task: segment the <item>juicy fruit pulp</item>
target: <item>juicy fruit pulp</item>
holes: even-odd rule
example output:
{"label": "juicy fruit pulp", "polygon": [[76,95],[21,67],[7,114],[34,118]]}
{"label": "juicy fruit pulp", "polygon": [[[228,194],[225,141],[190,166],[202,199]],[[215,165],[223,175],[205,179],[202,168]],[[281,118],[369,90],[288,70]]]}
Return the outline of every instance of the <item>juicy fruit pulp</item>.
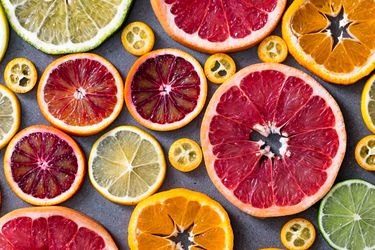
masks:
{"label": "juicy fruit pulp", "polygon": [[[331,96],[316,82],[301,72],[286,66],[275,64],[261,64],[251,66],[240,72],[215,93],[208,108],[202,124],[201,138],[207,169],[216,186],[235,204],[245,211],[257,216],[276,216],[294,213],[305,209],[321,198],[333,183],[342,160],[345,149],[346,141],[345,131],[341,112]],[[276,143],[271,142],[276,136]]]}

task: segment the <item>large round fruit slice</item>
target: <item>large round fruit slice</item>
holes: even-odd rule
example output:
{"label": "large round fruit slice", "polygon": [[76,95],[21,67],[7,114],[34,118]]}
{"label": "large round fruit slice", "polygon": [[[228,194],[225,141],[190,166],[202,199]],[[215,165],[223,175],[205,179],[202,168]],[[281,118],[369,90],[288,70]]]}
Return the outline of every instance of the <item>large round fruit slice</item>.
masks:
{"label": "large round fruit slice", "polygon": [[31,249],[45,249],[64,250],[68,249],[100,250],[117,250],[118,248],[110,235],[103,226],[87,216],[81,213],[71,209],[63,207],[30,207],[16,210],[9,213],[0,218],[0,248],[6,250]]}
{"label": "large round fruit slice", "polygon": [[245,212],[258,217],[280,216],[298,213],[310,207],[327,193],[335,180],[346,150],[346,131],[341,111],[333,98],[324,88],[308,75],[296,69],[280,64],[256,64],[243,69],[217,90],[211,100],[202,123],[201,139],[206,166],[211,180],[227,199]]}
{"label": "large round fruit slice", "polygon": [[151,0],[152,7],[156,15],[166,32],[175,40],[185,45],[200,51],[209,53],[222,52],[230,52],[237,51],[248,48],[257,43],[273,31],[282,15],[287,1],[285,0],[268,0],[264,1],[252,0],[158,0]]}
{"label": "large round fruit slice", "polygon": [[94,134],[100,132],[112,123],[117,117],[121,111],[123,106],[123,82],[121,77],[115,67],[109,62],[100,56],[93,54],[84,53],[69,55],[58,59],[48,66],[43,75],[40,81],[37,94],[38,102],[41,112],[50,123],[64,131],[76,135],[85,136]]}
{"label": "large round fruit slice", "polygon": [[7,20],[4,12],[3,11],[1,4],[0,7],[0,30],[2,31],[0,34],[0,62],[5,54],[8,46],[9,34],[9,28]]}
{"label": "large round fruit slice", "polygon": [[23,1],[5,0],[1,0],[7,14],[10,23],[15,31],[26,41],[45,53],[52,54],[62,54],[87,51],[97,47],[108,37],[120,27],[124,20],[131,4],[133,0],[92,0],[70,1],[49,1],[27,0]]}
{"label": "large round fruit slice", "polygon": [[374,27],[375,21],[373,9],[375,8],[375,1],[371,0],[346,0],[348,1],[332,0],[327,1],[319,0],[296,0],[291,5],[284,16],[282,26],[283,36],[289,48],[290,52],[298,62],[317,75],[327,81],[342,84],[350,84],[354,83],[371,72],[375,67],[375,31]]}
{"label": "large round fruit slice", "polygon": [[150,129],[162,131],[167,131],[177,129],[183,127],[195,118],[201,111],[205,103],[207,94],[207,81],[203,70],[199,62],[190,55],[182,51],[175,49],[162,49],[147,54],[138,59],[131,69],[126,80],[125,93],[125,98],[128,109],[134,118],[142,125]]}
{"label": "large round fruit slice", "polygon": [[[221,205],[204,194],[180,188],[181,189],[174,189],[156,194],[138,204],[134,210],[129,223],[128,232],[128,239],[130,250],[163,249],[185,249],[196,250],[201,249],[214,250],[229,250],[233,249],[233,233],[228,215]],[[185,246],[189,241],[190,247]],[[182,240],[182,242],[175,242]]]}
{"label": "large round fruit slice", "polygon": [[35,125],[27,128],[18,133],[9,144],[5,153],[4,160],[4,168],[5,176],[11,188],[20,198],[29,203],[35,205],[54,205],[64,202],[76,193],[81,185],[85,174],[85,162],[84,155],[75,141],[67,135],[60,131],[51,127],[40,125]]}
{"label": "large round fruit slice", "polygon": [[318,221],[320,232],[332,248],[340,250],[375,249],[375,201],[375,186],[363,180],[347,180],[336,185],[322,201],[319,210]]}

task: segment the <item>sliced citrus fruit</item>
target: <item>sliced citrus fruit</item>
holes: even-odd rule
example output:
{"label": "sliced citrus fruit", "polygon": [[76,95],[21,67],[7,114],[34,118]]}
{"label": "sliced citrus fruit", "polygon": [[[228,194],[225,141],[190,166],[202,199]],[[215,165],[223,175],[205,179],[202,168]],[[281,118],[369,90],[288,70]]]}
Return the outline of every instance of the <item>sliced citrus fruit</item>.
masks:
{"label": "sliced citrus fruit", "polygon": [[375,214],[375,186],[363,180],[348,180],[335,185],[332,189],[322,201],[320,205],[318,219],[319,229],[321,233],[330,246],[339,250],[375,249],[375,222],[374,218]]}
{"label": "sliced citrus fruit", "polygon": [[333,98],[321,85],[308,75],[296,69],[280,64],[265,63],[252,65],[240,71],[216,91],[209,104],[202,122],[201,133],[201,141],[207,170],[212,181],[222,194],[232,203],[244,211],[254,216],[263,217],[280,216],[298,213],[310,207],[329,191],[337,175],[346,150],[346,134],[344,121],[339,107]]}
{"label": "sliced citrus fruit", "polygon": [[[228,215],[221,205],[204,194],[180,188],[158,193],[150,197],[138,204],[134,210],[130,219],[128,230],[128,242],[131,250],[162,249],[189,249],[193,250],[204,249],[227,250],[233,249],[233,233]],[[192,244],[188,247],[183,245],[183,242],[177,242],[179,237]]]}
{"label": "sliced citrus fruit", "polygon": [[166,171],[166,165],[163,151],[160,145],[154,137],[144,131],[132,126],[121,126],[112,130],[101,137],[94,144],[90,154],[89,163],[89,175],[92,185],[105,197],[114,202],[128,205],[135,204],[156,192],[161,185],[165,177]]}
{"label": "sliced citrus fruit", "polygon": [[0,246],[4,249],[73,249],[96,250],[118,250],[116,245],[111,236],[102,225],[85,215],[72,209],[57,206],[55,207],[33,207],[17,209],[7,214],[0,218]]}
{"label": "sliced citrus fruit", "polygon": [[285,42],[281,37],[277,36],[269,36],[261,42],[258,48],[258,55],[261,61],[265,62],[278,63],[284,62],[288,55],[288,50],[287,46]]}
{"label": "sliced citrus fruit", "polygon": [[4,168],[5,176],[11,188],[20,198],[29,203],[35,205],[53,205],[61,203],[67,200],[77,192],[83,181],[85,173],[85,160],[84,155],[77,143],[67,135],[60,131],[52,127],[41,125],[36,125],[27,128],[18,133],[10,142],[5,153],[4,160]]}
{"label": "sliced citrus fruit", "polygon": [[198,167],[202,161],[202,152],[200,146],[194,141],[186,138],[182,138],[174,142],[171,146],[169,150],[168,158],[173,167],[183,172],[188,172],[192,171]]}
{"label": "sliced citrus fruit", "polygon": [[101,131],[111,124],[121,112],[123,105],[123,82],[121,77],[116,68],[109,62],[103,58],[94,54],[84,53],[82,54],[74,54],[62,57],[58,59],[48,66],[41,78],[38,88],[37,96],[40,109],[45,118],[53,125],[64,131],[75,135],[84,136],[95,134]]}
{"label": "sliced citrus fruit", "polygon": [[365,136],[362,140],[361,139],[358,143],[355,150],[355,158],[358,164],[363,168],[370,171],[375,171],[375,135]]}
{"label": "sliced citrus fruit", "polygon": [[350,84],[354,83],[371,72],[375,67],[375,30],[373,29],[375,22],[373,11],[375,7],[375,2],[371,0],[355,1],[344,1],[332,0],[328,1],[316,0],[298,0],[293,2],[286,12],[283,18],[282,30],[283,36],[288,46],[290,52],[299,63],[304,66],[318,76],[327,81],[342,84]]}
{"label": "sliced citrus fruit", "polygon": [[276,248],[262,248],[260,249],[257,250],[282,250],[284,249]]}
{"label": "sliced citrus fruit", "polygon": [[1,0],[7,14],[10,23],[15,31],[26,41],[38,49],[49,54],[63,54],[88,51],[98,46],[121,26],[126,16],[132,2],[132,0],[93,0],[71,1],[41,1],[29,0],[23,1]]}
{"label": "sliced citrus fruit", "polygon": [[363,119],[367,127],[371,132],[375,133],[375,73],[366,83],[362,93],[361,102],[361,111]]}
{"label": "sliced citrus fruit", "polygon": [[248,48],[257,43],[273,31],[282,15],[287,1],[285,0],[249,1],[227,0],[205,0],[197,1],[175,0],[151,0],[153,9],[164,29],[173,39],[183,44],[199,51],[211,53],[222,52],[230,52],[242,50]]}
{"label": "sliced citrus fruit", "polygon": [[130,53],[134,55],[139,56],[143,55],[149,52],[153,49],[155,41],[155,37],[153,32],[151,28],[146,24],[142,22],[134,22],[127,25],[123,31],[121,37],[122,43],[125,49]]}
{"label": "sliced citrus fruit", "polygon": [[305,250],[310,248],[314,242],[316,237],[316,232],[313,224],[310,222],[302,218],[296,218],[287,222],[283,227],[280,234],[281,240],[283,244],[287,249],[294,250]]}
{"label": "sliced citrus fruit", "polygon": [[9,36],[9,28],[7,20],[5,14],[1,5],[0,6],[0,30],[2,31],[0,34],[0,63],[3,58],[6,52],[8,46]]}
{"label": "sliced citrus fruit", "polygon": [[162,131],[167,131],[177,129],[183,127],[195,118],[202,110],[206,100],[207,92],[207,81],[202,68],[198,61],[188,54],[182,51],[175,49],[161,49],[149,53],[138,59],[132,67],[127,77],[125,89],[125,99],[128,109],[134,118],[142,125],[150,129]]}
{"label": "sliced citrus fruit", "polygon": [[5,68],[4,77],[5,82],[9,88],[13,91],[17,93],[27,93],[33,89],[37,81],[37,71],[34,65],[30,60],[23,58],[16,58],[9,62]]}
{"label": "sliced citrus fruit", "polygon": [[0,150],[6,146],[6,145],[16,133],[19,129],[21,117],[21,113],[20,104],[15,94],[13,93],[7,88],[4,85],[0,84]]}
{"label": "sliced citrus fruit", "polygon": [[212,82],[218,84],[220,84],[224,82],[236,73],[236,65],[234,61],[229,55],[221,53],[220,53],[212,55],[208,58],[206,62],[204,67],[205,73],[208,79]]}

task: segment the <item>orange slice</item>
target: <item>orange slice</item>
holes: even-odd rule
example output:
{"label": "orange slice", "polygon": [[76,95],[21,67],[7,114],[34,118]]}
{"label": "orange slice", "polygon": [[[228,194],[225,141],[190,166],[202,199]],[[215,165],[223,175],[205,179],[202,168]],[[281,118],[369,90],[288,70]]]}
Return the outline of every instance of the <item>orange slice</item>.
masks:
{"label": "orange slice", "polygon": [[182,249],[183,246],[181,242],[175,242],[174,237],[186,237],[192,245],[189,249],[204,249],[227,250],[233,249],[233,233],[228,215],[221,205],[204,194],[184,189],[174,189],[153,195],[137,205],[130,219],[128,230],[128,242],[131,250],[164,249]]}
{"label": "orange slice", "polygon": [[358,164],[363,168],[369,171],[375,171],[375,135],[369,135],[360,140],[357,145],[355,151],[355,158]]}
{"label": "orange slice", "polygon": [[212,55],[208,58],[206,62],[204,67],[205,73],[208,79],[212,82],[218,84],[220,84],[224,82],[236,73],[236,65],[234,61],[229,55],[221,53],[220,53]]}
{"label": "orange slice", "polygon": [[284,16],[282,27],[283,37],[287,44],[291,53],[297,61],[318,76],[327,81],[340,84],[352,84],[370,73],[375,67],[375,28],[374,30],[375,21],[373,13],[375,8],[375,2],[371,0],[355,1],[349,1],[331,0],[327,1],[317,0],[297,0],[292,3]]}
{"label": "orange slice", "polygon": [[153,32],[151,28],[146,24],[142,22],[134,22],[127,25],[123,31],[121,36],[121,40],[124,47],[128,52],[134,55],[139,56],[143,55],[149,52],[153,49],[155,41],[155,37]]}
{"label": "orange slice", "polygon": [[265,62],[278,63],[284,62],[288,55],[288,50],[287,46],[285,42],[281,37],[277,36],[270,36],[261,42],[261,43],[258,48],[258,55],[261,61]]}
{"label": "orange slice", "polygon": [[34,65],[30,60],[23,58],[16,58],[8,63],[5,69],[4,76],[5,82],[9,88],[13,91],[17,93],[27,93],[33,89],[37,81],[37,71]]}
{"label": "orange slice", "polygon": [[188,172],[192,171],[198,167],[202,161],[202,151],[199,145],[194,141],[186,138],[182,138],[174,142],[170,147],[168,156],[169,160],[173,167],[180,171],[184,172]]}

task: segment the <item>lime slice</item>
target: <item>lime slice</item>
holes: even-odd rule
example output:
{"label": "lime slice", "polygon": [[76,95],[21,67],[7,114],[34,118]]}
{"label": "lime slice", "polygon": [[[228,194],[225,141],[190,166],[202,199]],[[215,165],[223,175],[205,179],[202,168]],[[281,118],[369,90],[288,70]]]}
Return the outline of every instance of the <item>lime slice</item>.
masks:
{"label": "lime slice", "polygon": [[131,4],[133,0],[65,0],[67,1],[55,0],[44,1],[36,0],[1,0],[7,14],[10,23],[16,32],[28,42],[45,53],[52,54],[62,54],[88,51],[98,46],[108,37],[120,27],[124,20]]}
{"label": "lime slice", "polygon": [[348,180],[340,183],[335,186],[322,201],[320,206],[318,222],[320,231],[326,240],[333,248],[342,250],[375,249],[375,186],[365,181],[356,180]]}
{"label": "lime slice", "polygon": [[164,180],[166,169],[166,165],[164,155],[161,147],[157,141],[150,135],[143,131],[135,127],[129,126],[121,126],[111,131],[99,138],[92,148],[89,160],[89,177],[94,187],[104,196],[111,201],[122,204],[135,204],[154,193],[160,186]]}
{"label": "lime slice", "polygon": [[4,13],[4,12],[1,5],[0,6],[0,30],[5,32],[0,32],[0,63],[7,49],[9,37],[9,29],[5,14]]}

